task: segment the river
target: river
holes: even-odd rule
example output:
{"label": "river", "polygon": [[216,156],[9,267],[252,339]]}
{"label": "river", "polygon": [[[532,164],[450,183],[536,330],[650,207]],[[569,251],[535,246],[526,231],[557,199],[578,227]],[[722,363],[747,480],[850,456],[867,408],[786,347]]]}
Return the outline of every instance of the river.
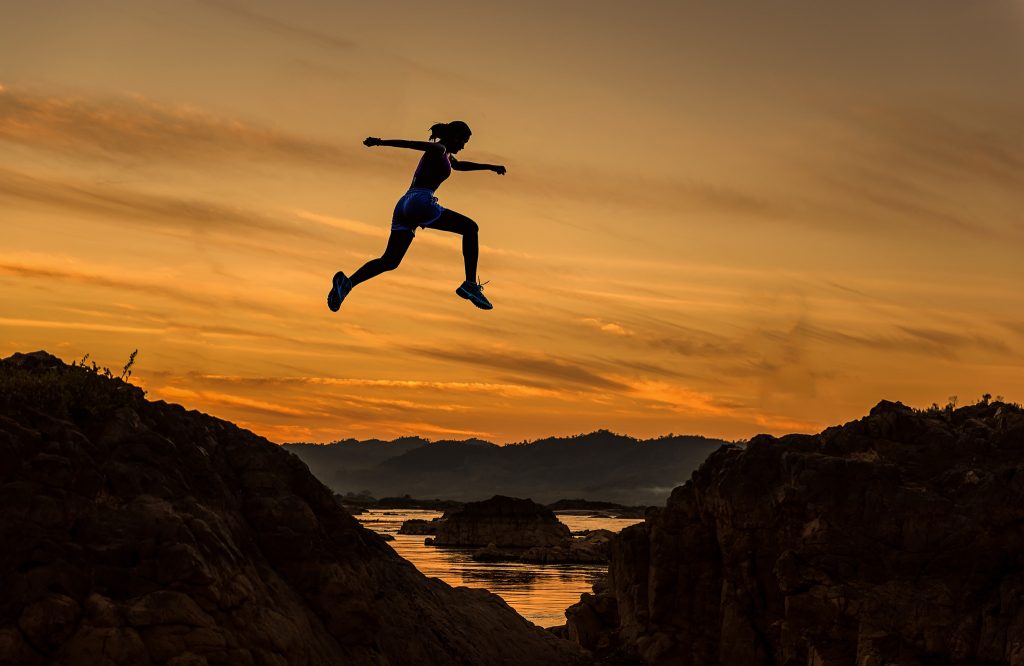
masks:
{"label": "river", "polygon": [[[404,520],[416,518],[428,520],[443,515],[438,511],[377,509],[356,516],[363,525],[379,533],[392,535],[396,540],[388,542],[397,553],[412,563],[426,576],[439,578],[451,585],[483,588],[499,595],[523,617],[543,627],[565,624],[565,608],[579,601],[581,593],[591,591],[592,584],[607,573],[607,565],[579,564],[539,564],[512,562],[476,562],[470,556],[474,549],[454,549],[425,546],[423,535],[402,535],[397,533]],[[643,521],[639,519],[621,519],[559,513],[557,517],[573,531],[589,529],[606,529],[617,532],[626,527]]]}

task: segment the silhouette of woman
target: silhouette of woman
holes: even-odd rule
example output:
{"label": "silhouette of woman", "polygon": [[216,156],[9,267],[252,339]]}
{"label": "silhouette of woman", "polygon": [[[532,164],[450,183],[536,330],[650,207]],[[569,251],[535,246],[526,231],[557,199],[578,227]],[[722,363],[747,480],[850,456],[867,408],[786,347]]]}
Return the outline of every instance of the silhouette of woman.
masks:
{"label": "silhouette of woman", "polygon": [[476,273],[478,254],[478,226],[472,219],[439,205],[434,193],[441,183],[448,178],[453,170],[464,171],[490,170],[504,176],[506,170],[504,166],[476,163],[456,160],[454,155],[464,147],[472,134],[466,122],[458,121],[433,124],[429,141],[385,140],[371,136],[362,142],[368,147],[383,146],[406,148],[423,151],[408,192],[399,199],[394,211],[390,236],[383,255],[367,262],[350,277],[339,271],[334,275],[327,299],[330,310],[336,312],[353,287],[384,272],[397,269],[414,238],[417,226],[461,234],[466,279],[456,290],[457,294],[482,309],[492,309],[492,305],[482,293],[482,285],[477,282]]}

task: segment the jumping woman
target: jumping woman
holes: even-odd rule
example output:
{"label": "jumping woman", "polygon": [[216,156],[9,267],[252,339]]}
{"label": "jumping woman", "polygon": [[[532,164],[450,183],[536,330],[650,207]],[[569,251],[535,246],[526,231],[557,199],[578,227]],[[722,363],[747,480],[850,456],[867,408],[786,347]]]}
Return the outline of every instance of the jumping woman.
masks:
{"label": "jumping woman", "polygon": [[455,290],[458,295],[471,301],[477,308],[490,310],[493,306],[483,294],[476,273],[478,254],[478,225],[470,218],[440,206],[434,193],[453,170],[464,171],[491,170],[502,176],[506,171],[504,166],[476,163],[456,160],[454,155],[464,147],[472,134],[465,121],[433,124],[429,141],[388,140],[372,137],[363,140],[366,147],[387,146],[414,149],[424,153],[415,172],[408,192],[399,199],[394,211],[390,235],[383,255],[367,262],[350,277],[339,271],[334,275],[332,287],[326,298],[331,311],[336,311],[353,287],[386,271],[393,270],[399,266],[415,235],[416,227],[422,227],[461,234],[466,280]]}

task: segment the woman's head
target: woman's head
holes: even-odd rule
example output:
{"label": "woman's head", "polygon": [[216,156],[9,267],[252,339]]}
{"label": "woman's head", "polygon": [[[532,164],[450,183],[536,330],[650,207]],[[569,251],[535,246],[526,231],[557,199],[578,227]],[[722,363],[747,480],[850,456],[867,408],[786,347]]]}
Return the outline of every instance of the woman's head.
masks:
{"label": "woman's head", "polygon": [[465,122],[458,120],[447,123],[437,123],[430,127],[431,132],[430,139],[432,140],[436,138],[445,145],[449,152],[456,152],[466,145],[471,135],[469,126]]}

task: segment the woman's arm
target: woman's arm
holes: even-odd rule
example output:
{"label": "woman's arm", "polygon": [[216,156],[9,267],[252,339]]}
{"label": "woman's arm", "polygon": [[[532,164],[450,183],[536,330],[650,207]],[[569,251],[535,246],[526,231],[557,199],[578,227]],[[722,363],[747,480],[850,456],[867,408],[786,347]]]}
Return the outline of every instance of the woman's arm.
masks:
{"label": "woman's arm", "polygon": [[424,151],[435,150],[443,150],[443,144],[426,141],[414,141],[393,139],[382,139],[375,137],[368,137],[363,142],[367,147],[380,146],[384,146],[406,148]]}
{"label": "woman's arm", "polygon": [[504,175],[506,172],[505,166],[470,162],[457,160],[452,156],[450,160],[453,170],[467,171],[488,170],[494,171],[500,175]]}

